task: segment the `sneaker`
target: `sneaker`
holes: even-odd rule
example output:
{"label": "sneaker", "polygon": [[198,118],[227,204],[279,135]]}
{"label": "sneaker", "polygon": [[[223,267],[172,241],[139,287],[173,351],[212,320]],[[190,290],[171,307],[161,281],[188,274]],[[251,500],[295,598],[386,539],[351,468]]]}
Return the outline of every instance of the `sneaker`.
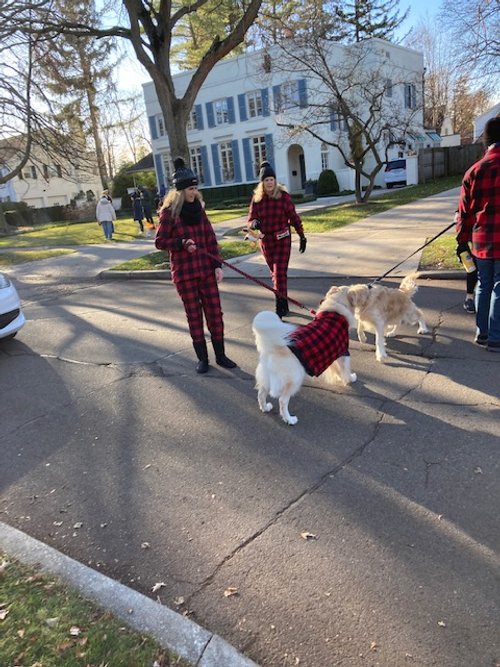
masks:
{"label": "sneaker", "polygon": [[493,352],[500,353],[500,341],[489,341],[487,345],[487,347],[488,351]]}
{"label": "sneaker", "polygon": [[464,302],[463,307],[465,311],[472,314],[476,312],[474,301],[472,298],[466,298]]}
{"label": "sneaker", "polygon": [[479,334],[475,336],[474,342],[478,345],[483,346],[487,346],[488,342],[488,338],[487,335],[483,335]]}

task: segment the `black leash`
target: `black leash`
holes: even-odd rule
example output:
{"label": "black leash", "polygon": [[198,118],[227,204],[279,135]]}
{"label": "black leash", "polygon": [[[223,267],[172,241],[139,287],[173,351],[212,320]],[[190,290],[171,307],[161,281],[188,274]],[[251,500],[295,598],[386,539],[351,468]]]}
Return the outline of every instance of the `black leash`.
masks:
{"label": "black leash", "polygon": [[407,257],[403,260],[391,268],[382,275],[369,283],[369,287],[370,286],[380,281],[387,276],[397,268],[401,265],[405,263],[407,260],[430,244],[447,231],[456,223],[453,222],[445,228],[432,238],[426,242]]}

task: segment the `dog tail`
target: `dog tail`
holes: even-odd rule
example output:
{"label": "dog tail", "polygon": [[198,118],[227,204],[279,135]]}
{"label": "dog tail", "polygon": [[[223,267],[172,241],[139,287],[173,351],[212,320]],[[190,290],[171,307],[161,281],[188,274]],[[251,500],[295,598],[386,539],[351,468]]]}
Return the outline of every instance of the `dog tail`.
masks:
{"label": "dog tail", "polygon": [[411,298],[418,290],[418,286],[416,282],[417,275],[415,271],[404,278],[399,287],[400,290],[405,293]]}
{"label": "dog tail", "polygon": [[282,321],[277,314],[271,311],[260,311],[254,318],[252,324],[252,328],[255,334],[264,338],[268,344],[280,347],[285,347],[288,345],[287,336],[297,328],[296,326]]}

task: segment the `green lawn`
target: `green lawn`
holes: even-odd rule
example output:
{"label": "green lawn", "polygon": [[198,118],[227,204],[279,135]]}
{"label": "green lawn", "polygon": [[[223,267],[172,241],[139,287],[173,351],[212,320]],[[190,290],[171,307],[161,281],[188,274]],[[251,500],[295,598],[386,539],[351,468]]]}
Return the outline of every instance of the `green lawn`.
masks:
{"label": "green lawn", "polygon": [[53,577],[42,574],[34,568],[25,566],[10,558],[0,551],[0,578],[2,595],[0,601],[0,665],[4,667],[16,665],[46,667],[105,667],[154,667],[188,667],[188,663],[174,656],[157,644],[150,638],[130,629],[108,612],[85,599],[75,590]]}
{"label": "green lawn", "polygon": [[456,249],[457,245],[454,232],[449,234],[445,234],[437,239],[423,250],[419,267],[420,270],[457,270],[464,269],[456,254]]}

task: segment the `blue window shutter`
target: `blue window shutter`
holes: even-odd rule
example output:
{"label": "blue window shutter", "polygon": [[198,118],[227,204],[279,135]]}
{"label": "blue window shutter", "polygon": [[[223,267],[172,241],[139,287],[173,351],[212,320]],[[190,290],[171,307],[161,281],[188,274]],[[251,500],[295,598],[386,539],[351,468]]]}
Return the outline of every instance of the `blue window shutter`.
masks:
{"label": "blue window shutter", "polygon": [[162,155],[156,154],[154,156],[154,160],[156,168],[158,189],[160,189],[162,185],[166,185],[167,189],[169,184],[165,183],[163,168],[163,164],[161,156]]}
{"label": "blue window shutter", "polygon": [[218,146],[217,144],[211,144],[212,159],[214,172],[215,181],[217,185],[222,183],[220,163],[219,157]]}
{"label": "blue window shutter", "polygon": [[232,144],[233,155],[234,173],[234,180],[237,182],[241,182],[242,180],[241,166],[240,159],[238,141],[233,139]]}
{"label": "blue window shutter", "polygon": [[240,120],[242,122],[247,120],[246,99],[246,95],[244,94],[239,94],[238,97],[238,104],[239,108]]}
{"label": "blue window shutter", "polygon": [[274,86],[273,87],[273,93],[274,111],[275,113],[279,113],[281,109],[281,96],[280,85],[276,85]]}
{"label": "blue window shutter", "polygon": [[336,131],[337,129],[337,124],[336,115],[337,117],[336,111],[331,110],[330,113],[330,128],[332,131]]}
{"label": "blue window shutter", "polygon": [[262,88],[264,89],[261,89],[262,100],[263,116],[269,116],[270,114],[269,101],[269,93],[267,88]]}
{"label": "blue window shutter", "polygon": [[253,166],[253,159],[251,151],[250,142],[250,138],[245,138],[242,140],[243,146],[243,151],[245,167],[246,177],[247,181],[255,181],[255,176]]}
{"label": "blue window shutter", "polygon": [[213,103],[211,102],[206,103],[207,120],[209,128],[211,128],[215,127],[215,119],[214,114]]}
{"label": "blue window shutter", "polygon": [[266,153],[266,160],[269,161],[274,167],[274,154],[273,139],[273,135],[270,133],[265,135]]}
{"label": "blue window shutter", "polygon": [[202,104],[197,104],[199,105],[195,105],[196,123],[196,129],[201,130],[205,129],[204,128],[202,110]]}
{"label": "blue window shutter", "polygon": [[228,120],[230,124],[234,124],[236,121],[234,104],[234,100],[232,96],[227,98]]}
{"label": "blue window shutter", "polygon": [[210,170],[207,147],[203,145],[200,147],[201,153],[201,158],[203,167],[204,179],[204,186],[208,187],[212,185],[211,177],[210,174]]}
{"label": "blue window shutter", "polygon": [[299,104],[300,108],[304,108],[308,106],[307,99],[307,87],[306,80],[301,78],[298,82],[299,102]]}
{"label": "blue window shutter", "polygon": [[156,122],[156,117],[154,116],[150,116],[148,117],[150,132],[152,140],[154,140],[158,139],[157,127]]}

